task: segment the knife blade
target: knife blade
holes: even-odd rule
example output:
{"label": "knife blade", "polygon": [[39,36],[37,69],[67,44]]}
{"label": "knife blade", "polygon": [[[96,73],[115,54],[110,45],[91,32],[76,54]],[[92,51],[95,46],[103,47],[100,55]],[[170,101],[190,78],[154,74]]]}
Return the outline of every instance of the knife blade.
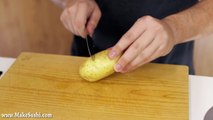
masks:
{"label": "knife blade", "polygon": [[89,55],[92,59],[94,62],[95,58],[94,55],[92,55],[89,44],[88,37],[91,37],[87,35],[86,38],[86,42],[87,48]]}

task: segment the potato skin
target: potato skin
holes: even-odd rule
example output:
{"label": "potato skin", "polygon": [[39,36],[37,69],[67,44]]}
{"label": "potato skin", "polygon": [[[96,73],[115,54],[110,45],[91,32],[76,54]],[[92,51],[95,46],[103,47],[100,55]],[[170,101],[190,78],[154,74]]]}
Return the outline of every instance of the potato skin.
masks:
{"label": "potato skin", "polygon": [[114,66],[119,58],[118,56],[116,59],[110,60],[108,57],[109,50],[105,50],[95,54],[94,58],[96,59],[92,60],[92,57],[89,57],[80,67],[80,68],[79,72],[81,77],[86,80],[92,82],[97,81],[106,77],[114,73],[115,72],[114,70]]}

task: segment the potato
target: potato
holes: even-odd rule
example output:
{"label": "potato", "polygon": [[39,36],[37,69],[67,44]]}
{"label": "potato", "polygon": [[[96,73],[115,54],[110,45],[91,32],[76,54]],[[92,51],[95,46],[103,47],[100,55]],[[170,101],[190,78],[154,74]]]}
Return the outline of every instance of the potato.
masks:
{"label": "potato", "polygon": [[109,50],[105,50],[95,54],[94,57],[96,59],[92,60],[92,57],[88,58],[80,67],[80,68],[79,72],[81,77],[86,80],[92,82],[102,79],[114,73],[115,72],[114,70],[114,66],[119,58],[119,57],[116,58],[112,60],[111,61],[108,57]]}

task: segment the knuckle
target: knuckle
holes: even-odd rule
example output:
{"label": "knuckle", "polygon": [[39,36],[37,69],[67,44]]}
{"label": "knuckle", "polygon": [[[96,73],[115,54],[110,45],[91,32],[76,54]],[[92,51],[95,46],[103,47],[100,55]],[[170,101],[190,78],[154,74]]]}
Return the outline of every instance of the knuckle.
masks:
{"label": "knuckle", "polygon": [[153,16],[147,15],[143,17],[143,20],[146,21],[153,21],[155,19],[152,17]]}
{"label": "knuckle", "polygon": [[129,60],[127,57],[123,57],[119,60],[119,64],[120,64],[124,67],[128,64]]}
{"label": "knuckle", "polygon": [[67,14],[71,14],[74,8],[73,7],[73,6],[70,7],[65,9],[66,13]]}
{"label": "knuckle", "polygon": [[77,3],[77,7],[80,8],[85,8],[89,7],[89,3],[84,1],[80,1]]}
{"label": "knuckle", "polygon": [[134,44],[133,43],[132,48],[134,51],[138,51],[138,50],[140,46],[140,44]]}
{"label": "knuckle", "polygon": [[67,7],[62,13],[60,17],[60,19],[61,19],[65,18],[69,15],[67,9],[66,11]]}

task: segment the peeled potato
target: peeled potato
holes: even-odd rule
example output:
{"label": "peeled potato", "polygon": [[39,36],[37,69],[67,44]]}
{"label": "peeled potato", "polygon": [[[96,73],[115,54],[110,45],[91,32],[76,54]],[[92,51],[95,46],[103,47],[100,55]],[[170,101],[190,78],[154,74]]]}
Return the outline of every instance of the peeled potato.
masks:
{"label": "peeled potato", "polygon": [[80,68],[79,72],[81,77],[84,79],[89,81],[92,82],[102,79],[114,73],[115,72],[114,70],[114,66],[119,58],[118,56],[116,59],[111,60],[108,58],[108,54],[109,50],[105,50],[100,52],[96,54],[95,54],[94,58],[96,59],[92,60],[92,57],[88,58],[80,67]]}

